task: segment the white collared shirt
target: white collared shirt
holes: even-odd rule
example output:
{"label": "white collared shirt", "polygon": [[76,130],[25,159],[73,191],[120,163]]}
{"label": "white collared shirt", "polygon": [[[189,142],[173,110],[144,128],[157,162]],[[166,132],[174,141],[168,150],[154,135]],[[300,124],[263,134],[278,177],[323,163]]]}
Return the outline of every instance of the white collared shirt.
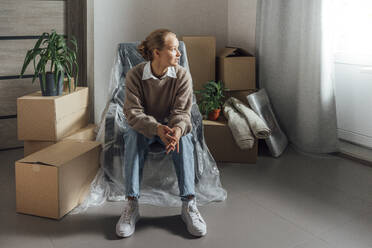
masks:
{"label": "white collared shirt", "polygon": [[168,67],[167,72],[167,73],[163,75],[160,79],[154,76],[151,70],[151,65],[149,60],[145,65],[144,68],[142,78],[142,80],[146,80],[152,78],[156,80],[160,80],[165,78],[167,76],[174,78],[177,78],[176,71],[175,73],[175,68],[172,66]]}

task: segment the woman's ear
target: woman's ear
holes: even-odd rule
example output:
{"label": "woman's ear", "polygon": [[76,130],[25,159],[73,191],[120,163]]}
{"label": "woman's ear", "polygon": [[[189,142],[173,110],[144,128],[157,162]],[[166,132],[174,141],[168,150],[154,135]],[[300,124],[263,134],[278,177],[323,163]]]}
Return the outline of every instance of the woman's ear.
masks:
{"label": "woman's ear", "polygon": [[160,55],[160,51],[158,49],[154,49],[153,51],[153,55],[154,59],[155,57],[159,57]]}

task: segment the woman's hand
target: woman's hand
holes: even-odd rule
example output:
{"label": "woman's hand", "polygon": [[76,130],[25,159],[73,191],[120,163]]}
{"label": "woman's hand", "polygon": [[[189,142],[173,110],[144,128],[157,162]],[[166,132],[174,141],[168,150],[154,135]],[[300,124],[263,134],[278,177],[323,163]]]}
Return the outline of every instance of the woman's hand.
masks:
{"label": "woman's hand", "polygon": [[157,129],[157,134],[165,145],[167,147],[171,142],[175,142],[177,140],[171,135],[173,132],[173,130],[169,127],[165,125],[162,125],[160,124]]}
{"label": "woman's hand", "polygon": [[166,147],[167,155],[171,150],[174,151],[176,146],[177,146],[177,153],[179,153],[179,139],[181,138],[182,134],[182,129],[180,127],[176,126],[172,128],[171,129],[171,134],[173,138],[173,139]]}

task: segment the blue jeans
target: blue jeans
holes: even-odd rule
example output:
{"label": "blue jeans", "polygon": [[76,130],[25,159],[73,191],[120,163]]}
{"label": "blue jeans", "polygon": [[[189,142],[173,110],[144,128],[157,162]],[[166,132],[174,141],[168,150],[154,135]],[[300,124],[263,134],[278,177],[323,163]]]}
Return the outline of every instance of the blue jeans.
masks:
{"label": "blue jeans", "polygon": [[[125,150],[124,153],[124,164],[126,192],[126,196],[140,198],[140,186],[142,179],[142,173],[145,161],[149,150],[149,146],[156,141],[157,141],[163,145],[165,151],[165,145],[162,141],[159,136],[156,135],[150,139],[140,133],[129,127],[129,129],[124,135]],[[181,200],[186,200],[189,195],[195,195],[194,186],[194,180],[195,176],[194,169],[194,148],[190,132],[179,139],[179,154],[176,149],[170,152],[174,164],[177,177]]]}

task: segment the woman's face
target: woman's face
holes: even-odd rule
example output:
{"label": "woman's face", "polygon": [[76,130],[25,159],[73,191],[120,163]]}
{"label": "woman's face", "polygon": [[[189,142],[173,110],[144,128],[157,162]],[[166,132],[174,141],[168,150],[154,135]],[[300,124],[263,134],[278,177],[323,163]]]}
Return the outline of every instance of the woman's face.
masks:
{"label": "woman's face", "polygon": [[178,40],[174,34],[170,33],[165,38],[165,44],[163,49],[158,51],[159,56],[155,56],[155,59],[158,59],[161,65],[168,67],[169,66],[175,66],[178,64],[181,54],[178,49],[179,45],[179,41]]}

